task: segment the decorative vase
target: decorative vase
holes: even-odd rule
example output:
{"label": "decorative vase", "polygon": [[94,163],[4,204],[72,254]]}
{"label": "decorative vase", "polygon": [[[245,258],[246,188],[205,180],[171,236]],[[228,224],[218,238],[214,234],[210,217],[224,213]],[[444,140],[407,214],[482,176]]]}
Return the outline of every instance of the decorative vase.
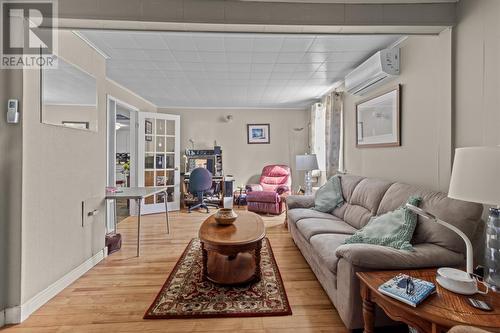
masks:
{"label": "decorative vase", "polygon": [[214,217],[217,223],[221,225],[229,225],[233,223],[237,218],[238,216],[233,209],[229,208],[221,208],[215,213]]}
{"label": "decorative vase", "polygon": [[500,292],[500,210],[496,208],[490,208],[489,213],[489,218],[487,223],[486,232],[485,266],[485,280],[495,292]]}

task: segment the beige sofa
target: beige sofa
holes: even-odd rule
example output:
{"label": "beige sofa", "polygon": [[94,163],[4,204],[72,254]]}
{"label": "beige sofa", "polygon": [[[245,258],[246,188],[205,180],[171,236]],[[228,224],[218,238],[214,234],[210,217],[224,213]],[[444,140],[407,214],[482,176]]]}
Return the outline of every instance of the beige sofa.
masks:
{"label": "beige sofa", "polygon": [[[475,233],[481,230],[482,205],[450,199],[443,193],[426,190],[422,188],[401,183],[395,183],[377,179],[348,175],[341,175],[341,184],[345,203],[331,214],[318,212],[309,208],[314,206],[314,196],[291,196],[287,197],[289,230],[295,242],[336,308],[348,329],[362,328],[363,324],[359,283],[355,273],[360,271],[377,270],[390,270],[446,266],[458,266],[464,263],[465,246],[460,237],[453,232],[435,223],[419,219],[412,242],[415,251],[404,251],[376,245],[356,244],[343,244],[345,239],[366,224],[372,216],[380,215],[393,210],[404,204],[411,195],[420,195],[423,199],[421,206],[440,218],[457,226],[472,239]],[[378,309],[376,325],[382,326],[393,323]]]}

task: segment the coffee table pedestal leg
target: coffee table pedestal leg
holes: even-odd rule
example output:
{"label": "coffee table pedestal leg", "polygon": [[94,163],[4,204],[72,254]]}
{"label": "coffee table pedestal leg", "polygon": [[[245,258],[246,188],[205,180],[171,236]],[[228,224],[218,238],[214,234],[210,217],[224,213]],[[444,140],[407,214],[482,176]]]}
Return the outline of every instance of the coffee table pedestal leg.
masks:
{"label": "coffee table pedestal leg", "polygon": [[205,248],[204,243],[202,243],[202,280],[205,281],[209,279],[207,279],[208,271],[208,252]]}
{"label": "coffee table pedestal leg", "polygon": [[256,264],[255,271],[255,281],[257,282],[261,280],[261,257],[262,241],[259,241],[256,246],[255,251],[255,266]]}

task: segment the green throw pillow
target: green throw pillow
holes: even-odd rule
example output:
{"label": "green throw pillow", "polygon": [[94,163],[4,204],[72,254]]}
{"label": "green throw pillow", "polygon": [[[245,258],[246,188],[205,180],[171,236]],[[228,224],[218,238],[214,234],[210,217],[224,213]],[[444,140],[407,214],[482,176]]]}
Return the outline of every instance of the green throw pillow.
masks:
{"label": "green throw pillow", "polygon": [[[413,248],[410,242],[417,224],[417,214],[403,206],[393,211],[379,216],[373,217],[367,225],[358,231],[352,236],[346,239],[345,244],[362,243],[379,245],[391,247],[398,249],[412,251]],[[422,198],[413,196],[408,199],[408,203],[417,206],[421,203]]]}
{"label": "green throw pillow", "polygon": [[311,209],[318,211],[326,213],[330,213],[336,208],[342,205],[344,201],[343,199],[341,185],[339,176],[333,176],[323,185],[316,191],[314,200],[315,206]]}

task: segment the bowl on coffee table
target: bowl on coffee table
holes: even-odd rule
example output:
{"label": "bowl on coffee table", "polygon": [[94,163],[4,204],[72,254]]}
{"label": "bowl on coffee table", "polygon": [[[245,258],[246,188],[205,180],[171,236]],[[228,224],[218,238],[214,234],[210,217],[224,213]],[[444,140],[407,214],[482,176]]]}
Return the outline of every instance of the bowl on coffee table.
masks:
{"label": "bowl on coffee table", "polygon": [[229,208],[220,208],[214,215],[215,221],[216,219],[217,224],[222,225],[231,225],[236,220],[238,216],[234,211],[233,209]]}

